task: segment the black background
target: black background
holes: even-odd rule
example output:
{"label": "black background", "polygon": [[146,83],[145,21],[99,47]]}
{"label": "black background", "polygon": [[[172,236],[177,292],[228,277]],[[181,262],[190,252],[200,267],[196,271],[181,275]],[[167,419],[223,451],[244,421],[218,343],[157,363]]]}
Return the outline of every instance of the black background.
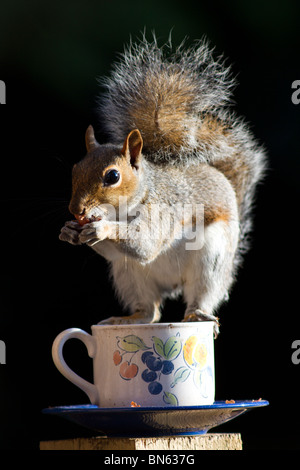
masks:
{"label": "black background", "polygon": [[[2,0],[0,10],[0,79],[6,82],[7,104],[0,106],[1,252],[1,284],[0,339],[6,343],[6,364],[0,366],[0,449],[37,449],[40,440],[91,435],[87,431],[57,418],[42,415],[41,410],[49,406],[87,403],[87,397],[56,370],[51,358],[51,345],[56,335],[65,328],[79,327],[88,331],[91,325],[108,316],[122,313],[108,281],[106,262],[86,247],[73,247],[58,240],[59,229],[70,216],[67,209],[71,186],[71,166],[85,155],[84,133],[90,122],[95,126],[99,142],[103,137],[95,109],[99,88],[96,78],[109,73],[110,65],[131,37],[135,38],[146,27],[148,40],[153,29],[162,43],[166,41],[172,28],[173,45],[178,45],[186,35],[189,43],[205,34],[216,48],[216,54],[224,53],[238,78],[239,85],[235,92],[236,110],[250,122],[253,132],[268,151],[268,172],[264,183],[258,190],[252,248],[246,258],[228,304],[220,309],[221,333],[215,344],[216,380],[216,399],[267,399],[270,403],[269,407],[253,411],[216,429],[216,432],[241,432],[245,449],[299,449],[300,429],[299,387],[300,367],[291,363],[292,342],[300,337],[298,297],[299,247],[298,209],[299,193],[299,137],[300,107],[291,103],[292,81],[300,79],[299,60],[299,6],[293,1],[201,2],[168,0],[133,2],[76,1],[52,2]],[[92,366],[82,344],[66,345],[66,357],[72,367],[89,379]],[[184,308],[180,303],[167,302],[163,321],[181,321]]]}

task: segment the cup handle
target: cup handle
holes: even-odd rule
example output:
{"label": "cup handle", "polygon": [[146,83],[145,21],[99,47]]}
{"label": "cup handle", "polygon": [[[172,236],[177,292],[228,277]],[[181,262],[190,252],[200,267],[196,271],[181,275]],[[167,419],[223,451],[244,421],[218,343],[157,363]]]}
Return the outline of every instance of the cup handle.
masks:
{"label": "cup handle", "polygon": [[54,363],[63,376],[64,376],[70,381],[77,386],[87,394],[91,403],[99,406],[99,396],[97,388],[95,385],[82,378],[73,371],[70,368],[66,363],[63,356],[63,347],[66,341],[72,338],[76,338],[82,341],[85,345],[89,355],[92,359],[96,353],[96,341],[94,337],[82,330],[77,328],[70,328],[60,333],[55,339],[52,346],[52,356]]}

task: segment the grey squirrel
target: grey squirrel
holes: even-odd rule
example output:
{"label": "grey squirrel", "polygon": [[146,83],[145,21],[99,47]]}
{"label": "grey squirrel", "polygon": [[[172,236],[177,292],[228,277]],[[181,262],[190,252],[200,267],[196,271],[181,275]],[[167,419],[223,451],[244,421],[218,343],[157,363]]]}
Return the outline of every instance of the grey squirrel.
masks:
{"label": "grey squirrel", "polygon": [[[229,108],[233,83],[229,71],[220,60],[214,60],[211,50],[203,40],[186,49],[182,46],[166,54],[167,45],[160,48],[155,38],[151,44],[144,39],[126,49],[120,61],[115,64],[111,76],[103,81],[106,90],[100,102],[102,124],[109,136],[109,143],[101,145],[96,140],[92,126],[87,127],[86,136],[87,156],[73,167],[72,180],[72,196],[69,207],[76,220],[66,222],[60,233],[60,239],[75,245],[87,244],[109,262],[115,289],[121,302],[130,312],[130,316],[110,317],[99,324],[145,323],[158,322],[161,316],[160,308],[165,298],[182,293],[186,308],[183,321],[215,321],[215,336],[219,331],[219,322],[215,314],[221,303],[226,300],[244,253],[248,248],[248,235],[251,229],[251,208],[256,184],[261,180],[265,166],[265,154],[263,148],[258,145],[244,123]],[[187,243],[192,240],[202,242],[187,250]]]}

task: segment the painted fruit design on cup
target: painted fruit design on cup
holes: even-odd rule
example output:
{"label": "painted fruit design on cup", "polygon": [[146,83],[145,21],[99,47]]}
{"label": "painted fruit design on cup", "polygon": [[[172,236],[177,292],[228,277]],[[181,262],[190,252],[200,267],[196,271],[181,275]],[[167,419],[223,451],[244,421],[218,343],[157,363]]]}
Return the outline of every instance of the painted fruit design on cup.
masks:
{"label": "painted fruit design on cup", "polygon": [[[136,378],[140,372],[142,380],[147,384],[149,394],[154,395],[161,395],[162,401],[166,404],[176,406],[180,405],[178,398],[174,392],[175,385],[187,381],[192,375],[194,384],[200,391],[203,397],[206,397],[207,393],[205,382],[210,378],[212,382],[213,373],[210,367],[208,367],[208,350],[204,340],[195,335],[188,337],[185,341],[180,338],[180,333],[176,335],[170,336],[165,342],[159,337],[153,336],[151,345],[147,345],[143,339],[135,335],[128,335],[124,337],[116,337],[117,343],[117,347],[113,354],[113,362],[115,366],[119,367],[119,373],[121,378],[127,381]],[[162,379],[167,375],[172,377],[169,390],[165,390]],[[136,362],[142,363],[144,367],[138,366]],[[139,355],[140,361],[134,361]],[[179,363],[184,365],[179,366]]]}
{"label": "painted fruit design on cup", "polygon": [[[113,355],[113,361],[116,366],[120,365],[119,372],[121,377],[125,380],[130,380],[135,377],[138,373],[139,368],[133,361],[134,356],[137,352],[149,349],[145,344],[142,339],[134,335],[128,335],[123,338],[117,336],[117,345],[119,349],[116,350]],[[127,354],[129,356],[128,360],[124,360],[124,356]]]}

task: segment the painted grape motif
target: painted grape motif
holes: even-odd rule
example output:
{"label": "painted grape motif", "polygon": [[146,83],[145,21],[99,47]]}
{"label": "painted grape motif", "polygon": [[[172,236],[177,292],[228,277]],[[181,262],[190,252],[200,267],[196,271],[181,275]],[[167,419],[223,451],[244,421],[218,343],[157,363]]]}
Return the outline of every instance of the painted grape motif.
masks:
{"label": "painted grape motif", "polygon": [[148,368],[152,371],[160,371],[162,367],[162,361],[158,358],[153,355],[153,352],[146,352],[147,356],[143,356],[145,355],[145,352],[142,356],[142,362],[147,365]]}
{"label": "painted grape motif", "polygon": [[[169,375],[174,369],[174,364],[170,361],[165,359],[159,355],[155,355],[153,351],[147,351],[142,354],[141,360],[147,367],[142,373],[141,377],[145,382],[149,383],[148,388],[149,394],[156,395],[162,393],[163,387],[159,381],[160,379],[160,374]],[[163,352],[163,349],[160,351]]]}
{"label": "painted grape motif", "polygon": [[153,382],[157,379],[157,373],[153,371],[151,371],[147,369],[145,369],[142,373],[142,379],[146,382],[148,383]]}
{"label": "painted grape motif", "polygon": [[154,395],[160,394],[163,388],[160,382],[156,381],[149,383],[148,389],[151,394]]}
{"label": "painted grape motif", "polygon": [[[148,392],[153,395],[158,395],[163,392],[163,387],[160,381],[162,375],[168,375],[172,373],[174,369],[174,365],[172,361],[176,359],[180,353],[182,345],[179,336],[172,336],[164,343],[159,337],[152,337],[153,345],[153,351],[148,350],[143,353],[141,358],[146,367],[142,373],[141,377],[148,385]],[[178,405],[177,397],[172,393],[164,391],[163,396],[163,401],[167,404],[174,405]]]}

